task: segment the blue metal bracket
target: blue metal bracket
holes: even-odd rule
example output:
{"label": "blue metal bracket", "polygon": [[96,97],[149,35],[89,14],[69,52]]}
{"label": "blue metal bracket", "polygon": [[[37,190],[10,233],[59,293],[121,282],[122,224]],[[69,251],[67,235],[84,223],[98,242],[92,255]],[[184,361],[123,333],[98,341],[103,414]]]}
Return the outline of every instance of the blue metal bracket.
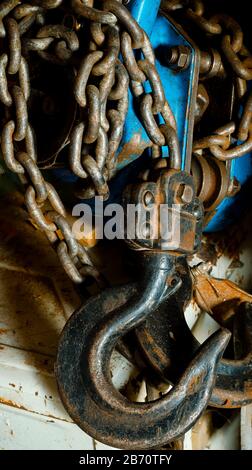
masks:
{"label": "blue metal bracket", "polygon": [[241,186],[241,190],[235,197],[226,197],[215,210],[215,214],[204,230],[205,233],[220,231],[235,222],[247,208],[251,203],[251,192],[249,186],[251,185],[252,169],[252,153],[235,160],[231,162],[230,174],[231,178],[235,177],[239,182]]}
{"label": "blue metal bracket", "polygon": [[[150,39],[157,58],[156,65],[162,81],[167,99],[175,116],[181,149],[182,159],[182,168],[189,171],[191,158],[193,129],[194,121],[194,112],[196,101],[199,67],[199,52],[195,46],[186,35],[175,26],[173,22],[164,15],[158,13],[160,4],[160,0],[133,0],[130,4],[131,12],[142,28],[150,35]],[[129,91],[129,108],[126,120],[123,137],[118,151],[117,168],[120,170],[137,158],[143,153],[144,149],[151,146],[151,142],[143,127],[138,114],[131,91]],[[179,72],[176,72],[167,67],[166,58],[166,53],[168,48],[181,45],[187,46],[190,52],[191,59],[188,68]],[[151,91],[150,84],[147,80],[144,85],[146,93]],[[164,157],[168,157],[168,149],[164,147],[163,152]]]}

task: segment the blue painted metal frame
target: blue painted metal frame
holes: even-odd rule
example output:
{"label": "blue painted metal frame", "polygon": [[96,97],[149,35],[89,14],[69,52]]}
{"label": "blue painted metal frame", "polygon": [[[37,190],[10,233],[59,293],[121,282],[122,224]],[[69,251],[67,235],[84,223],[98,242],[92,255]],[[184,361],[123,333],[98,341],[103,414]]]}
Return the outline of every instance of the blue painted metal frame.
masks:
{"label": "blue painted metal frame", "polygon": [[[192,111],[195,107],[197,82],[198,78],[199,56],[195,47],[172,23],[158,13],[160,4],[160,0],[132,0],[129,6],[132,14],[144,30],[148,33],[157,58],[156,65],[162,81],[165,91],[166,97],[174,114],[177,124],[178,133],[181,149],[183,169],[189,170],[190,166],[193,122],[193,116]],[[131,91],[129,91],[129,108],[126,120],[124,132],[118,153],[118,169],[121,169],[137,158],[143,152],[143,148],[151,145],[150,139],[146,133],[138,116]],[[185,70],[178,73],[168,68],[165,59],[165,53],[168,48],[179,45],[183,45],[188,47],[190,51],[191,59],[189,67]],[[130,149],[135,148],[135,153],[128,154],[124,151],[130,143]],[[144,87],[147,93],[151,91],[150,84],[146,80]],[[167,147],[163,149],[163,156],[168,157],[168,150]]]}
{"label": "blue painted metal frame", "polygon": [[215,215],[210,221],[204,231],[205,233],[220,231],[224,229],[238,219],[251,203],[251,192],[247,186],[250,186],[252,174],[252,154],[245,155],[239,159],[233,160],[231,164],[230,174],[231,178],[234,177],[238,180],[241,186],[241,192],[236,195],[238,196],[230,197],[226,197],[216,209]]}

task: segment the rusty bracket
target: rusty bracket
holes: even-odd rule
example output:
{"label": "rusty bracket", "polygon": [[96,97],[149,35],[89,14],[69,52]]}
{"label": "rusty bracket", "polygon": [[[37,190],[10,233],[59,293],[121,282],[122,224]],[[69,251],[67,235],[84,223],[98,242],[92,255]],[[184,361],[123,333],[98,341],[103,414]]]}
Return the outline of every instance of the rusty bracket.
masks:
{"label": "rusty bracket", "polygon": [[198,266],[193,268],[191,271],[193,278],[195,301],[202,310],[210,314],[216,321],[222,325],[226,325],[226,322],[234,316],[239,305],[244,302],[252,303],[252,296],[240,288],[232,281],[225,279],[217,279],[208,274],[209,264],[202,263]]}
{"label": "rusty bracket", "polygon": [[[133,239],[127,237],[127,241],[133,249],[162,250],[188,254],[196,251],[200,244],[202,231],[203,208],[201,203],[195,193],[194,184],[192,176],[186,172],[172,169],[158,171],[152,175],[149,182],[131,185],[127,186],[123,194],[123,202],[125,209],[125,214],[127,214],[127,205],[134,204],[139,208],[136,221],[136,228]],[[155,213],[158,217],[151,219],[155,222],[149,226],[149,233],[143,232],[141,225],[143,220],[148,220],[148,213]],[[168,232],[165,227],[165,223],[167,223]]]}

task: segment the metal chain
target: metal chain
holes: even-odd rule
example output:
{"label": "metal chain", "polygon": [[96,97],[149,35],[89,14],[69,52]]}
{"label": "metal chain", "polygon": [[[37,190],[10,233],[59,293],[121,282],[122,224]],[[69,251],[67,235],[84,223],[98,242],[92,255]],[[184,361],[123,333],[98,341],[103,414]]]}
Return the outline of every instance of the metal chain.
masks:
{"label": "metal chain", "polygon": [[170,13],[178,9],[184,11],[186,18],[194,23],[197,27],[208,35],[208,38],[219,36],[221,52],[233,71],[236,82],[237,96],[241,99],[245,99],[242,115],[239,120],[238,128],[233,124],[227,123],[226,129],[233,130],[225,134],[220,136],[218,129],[214,134],[195,141],[193,145],[193,150],[198,151],[204,149],[208,149],[213,156],[222,161],[226,161],[241,157],[252,151],[252,93],[247,91],[247,81],[252,80],[252,56],[244,44],[243,32],[240,26],[235,19],[226,14],[215,14],[208,19],[204,16],[205,8],[204,4],[202,0],[190,0],[186,1],[172,0],[162,0],[162,8]]}
{"label": "metal chain", "polygon": [[[5,106],[6,121],[3,127],[1,135],[1,150],[6,165],[10,170],[19,175],[26,186],[25,200],[29,215],[35,223],[37,227],[44,231],[50,241],[56,249],[63,267],[69,276],[74,282],[81,283],[87,275],[91,275],[100,283],[100,277],[99,272],[94,266],[87,252],[79,242],[75,240],[67,220],[65,209],[55,188],[45,180],[37,164],[37,157],[35,140],[33,130],[29,122],[28,102],[30,94],[30,81],[28,64],[22,54],[20,24],[15,18],[25,16],[38,11],[33,5],[17,5],[21,2],[11,0],[2,3],[0,7],[0,18],[5,20],[2,24],[1,35],[7,38],[8,50],[0,56],[0,100]],[[61,1],[42,1],[43,8],[55,8],[59,6]],[[13,16],[9,17],[12,12]],[[49,211],[46,206],[50,207]]]}
{"label": "metal chain", "polygon": [[[76,100],[81,108],[89,107],[89,118],[88,123],[78,123],[73,130],[70,140],[70,165],[73,172],[81,178],[87,178],[91,176],[94,185],[93,190],[89,187],[78,193],[82,198],[91,197],[97,193],[106,199],[109,190],[106,182],[114,175],[116,163],[116,155],[121,139],[128,106],[128,86],[130,77],[132,90],[139,103],[140,111],[144,127],[153,143],[159,145],[165,145],[165,139],[157,124],[155,117],[160,113],[167,125],[176,128],[176,123],[165,97],[164,91],[155,64],[155,56],[148,37],[133,18],[127,9],[119,2],[115,0],[105,0],[102,4],[102,10],[92,9],[78,0],[73,0],[72,4],[74,11],[86,19],[94,21],[90,26],[92,38],[92,51],[83,60],[77,73],[74,90]],[[148,80],[152,87],[152,94],[146,94],[144,90],[144,83]],[[89,153],[89,148],[86,144],[93,144],[96,139],[97,144],[92,157]],[[136,61],[135,56],[135,50],[142,52],[144,60]],[[99,87],[95,87],[93,83],[97,77],[101,77]],[[117,109],[111,108],[111,102],[117,101]],[[123,61],[123,65],[118,58],[121,50]],[[100,49],[105,43],[106,53]],[[98,161],[100,146],[102,146],[102,152]],[[106,106],[109,100],[109,112]],[[105,140],[109,131],[107,144]]]}
{"label": "metal chain", "polygon": [[[102,0],[100,10],[93,8],[93,0],[72,0],[70,9],[66,9],[66,14],[72,18],[72,29],[65,24],[45,25],[47,10],[64,8],[64,2],[60,0],[29,1],[23,4],[19,1],[9,0],[2,2],[0,7],[0,37],[5,38],[6,47],[0,58],[0,100],[5,107],[5,116],[1,136],[1,147],[4,160],[8,168],[19,176],[26,186],[25,201],[30,216],[37,227],[44,231],[46,235],[55,248],[66,272],[73,281],[79,283],[88,275],[93,276],[99,283],[100,277],[87,252],[75,239],[68,224],[64,207],[55,188],[45,181],[37,162],[36,139],[29,118],[30,74],[28,62],[31,54],[37,53],[41,59],[61,65],[69,64],[75,68],[74,95],[79,107],[78,117],[75,121],[69,140],[69,165],[74,174],[87,182],[78,193],[81,198],[90,198],[97,194],[106,199],[109,193],[108,182],[114,174],[116,165],[116,155],[122,136],[128,105],[128,89],[130,80],[133,93],[138,103],[143,124],[154,146],[169,145],[171,154],[171,167],[178,169],[182,166],[176,130],[176,122],[166,98],[155,64],[155,56],[148,37],[126,8],[120,0]],[[80,58],[80,45],[78,33],[81,29],[83,23],[89,34],[89,43],[85,56]],[[144,86],[148,80],[153,92],[146,94]],[[136,61],[135,50],[142,52],[143,59]],[[34,27],[38,29],[35,38],[30,33]],[[164,124],[158,125],[158,115],[162,116]],[[123,61],[119,60],[121,51]]]}

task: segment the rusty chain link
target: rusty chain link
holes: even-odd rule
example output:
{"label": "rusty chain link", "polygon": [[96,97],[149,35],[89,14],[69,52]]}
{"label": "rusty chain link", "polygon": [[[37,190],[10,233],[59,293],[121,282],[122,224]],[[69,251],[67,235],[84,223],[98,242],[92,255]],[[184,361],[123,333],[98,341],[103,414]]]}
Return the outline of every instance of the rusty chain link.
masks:
{"label": "rusty chain link", "polygon": [[245,99],[242,115],[239,119],[239,126],[231,125],[232,131],[226,134],[219,135],[218,130],[212,135],[196,140],[193,145],[193,151],[208,149],[213,156],[220,160],[225,161],[241,157],[252,151],[252,136],[251,132],[252,120],[252,93],[247,91],[247,81],[252,80],[252,57],[244,42],[243,32],[237,21],[232,17],[224,13],[212,15],[209,19],[205,15],[205,6],[202,0],[162,0],[162,8],[171,13],[179,9],[185,14],[186,18],[201,30],[207,34],[208,38],[215,37],[220,37],[220,51],[232,70],[236,80],[237,97],[240,99]]}
{"label": "rusty chain link", "polygon": [[[74,282],[82,283],[86,276],[91,275],[100,283],[100,276],[93,264],[87,252],[74,237],[70,226],[67,220],[64,207],[55,188],[45,180],[37,164],[36,144],[33,130],[29,122],[29,109],[28,102],[30,94],[30,80],[29,69],[26,58],[22,54],[22,40],[19,27],[18,19],[25,18],[31,14],[35,14],[43,8],[57,8],[62,1],[49,1],[37,2],[40,6],[25,4],[20,6],[18,1],[5,1],[0,7],[1,26],[0,31],[2,37],[6,37],[7,41],[6,51],[0,56],[0,99],[5,108],[5,121],[1,134],[1,149],[6,166],[12,171],[21,176],[26,185],[25,200],[28,212],[37,227],[44,231],[51,242],[55,247],[65,271]],[[39,31],[40,39],[49,33],[52,37],[63,38],[67,42],[69,50],[73,51],[78,45],[73,35],[60,28],[57,32],[55,27],[46,27]],[[8,16],[13,12],[13,17]],[[26,43],[24,49],[28,48]]]}
{"label": "rusty chain link", "polygon": [[[122,137],[128,106],[128,89],[130,80],[133,94],[139,107],[144,127],[154,145],[167,145],[171,147],[171,165],[175,168],[180,168],[181,160],[176,131],[176,122],[166,98],[155,64],[155,55],[148,37],[124,5],[127,1],[113,0],[102,0],[99,9],[93,7],[93,0],[72,0],[67,8],[61,0],[29,1],[23,4],[17,0],[7,0],[0,4],[0,37],[4,38],[4,49],[0,59],[0,100],[6,109],[1,135],[1,150],[7,168],[18,175],[26,187],[25,200],[28,212],[35,225],[43,231],[55,248],[66,272],[74,282],[81,283],[88,274],[100,282],[99,273],[92,263],[87,251],[75,240],[66,217],[66,212],[57,192],[53,186],[44,180],[37,158],[36,139],[29,117],[29,102],[31,90],[30,69],[29,63],[31,54],[37,54],[42,60],[59,65],[69,65],[75,68],[74,95],[79,108],[69,139],[69,166],[73,173],[83,182],[77,194],[81,198],[91,198],[97,194],[105,200],[109,195],[108,182],[115,174],[117,151]],[[61,24],[46,24],[47,10],[62,8],[64,18]],[[89,41],[83,56],[80,50],[80,39],[83,26]],[[136,60],[135,50],[142,52],[142,60]],[[151,93],[144,92],[147,81],[151,86]],[[164,124],[158,125],[158,115],[162,116]],[[71,17],[71,26],[66,22]]]}
{"label": "rusty chain link", "polygon": [[[130,78],[133,93],[138,101],[143,124],[150,138],[154,144],[165,145],[165,140],[158,128],[155,116],[161,112],[167,125],[176,127],[175,120],[165,97],[164,91],[155,64],[155,55],[149,40],[147,36],[132,17],[128,10],[119,2],[115,0],[105,0],[102,5],[103,10],[107,11],[106,17],[101,10],[91,10],[89,6],[77,1],[72,2],[73,9],[85,18],[94,20],[90,27],[92,39],[92,51],[83,60],[77,73],[74,90],[76,100],[81,108],[89,107],[89,122],[76,125],[72,132],[70,150],[70,165],[73,172],[81,178],[85,179],[91,176],[93,187],[87,187],[79,192],[79,196],[83,198],[92,197],[97,193],[105,198],[109,195],[107,182],[114,174],[116,162],[116,155],[121,139],[128,106],[128,87]],[[98,151],[94,148],[94,156],[90,155],[86,144],[91,144],[96,140],[99,148],[98,135],[99,128],[108,133],[107,155],[97,160]],[[145,81],[151,83],[152,93],[147,99],[144,88]],[[145,58],[144,60],[136,61],[134,51],[139,49]],[[97,77],[101,77],[99,88],[89,85]],[[107,102],[117,102],[117,109],[107,109]],[[123,58],[123,65],[119,60],[120,50]],[[99,49],[105,44],[105,52]],[[124,29],[119,35],[121,24]],[[153,104],[148,105],[153,98]]]}

